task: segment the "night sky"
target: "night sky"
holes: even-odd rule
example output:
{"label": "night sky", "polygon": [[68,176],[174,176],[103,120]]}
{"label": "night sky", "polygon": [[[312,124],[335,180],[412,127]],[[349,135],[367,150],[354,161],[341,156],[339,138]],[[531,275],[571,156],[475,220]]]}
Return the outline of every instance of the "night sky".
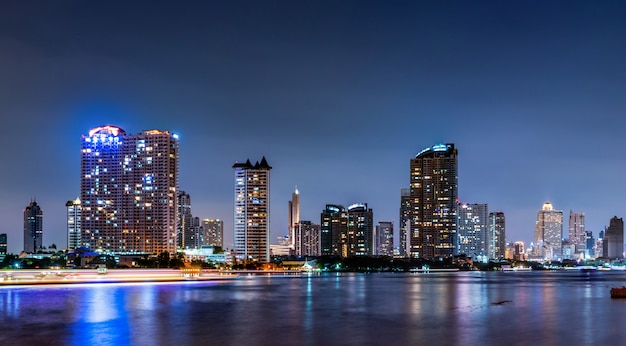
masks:
{"label": "night sky", "polygon": [[301,219],[317,222],[325,205],[365,202],[374,210],[375,222],[392,220],[398,230],[400,189],[409,185],[409,161],[423,148],[439,143],[455,143],[459,152],[459,199],[466,203],[488,203],[490,211],[502,210],[507,218],[507,241],[532,241],[537,212],[547,200],[564,212],[564,235],[567,239],[568,210],[585,213],[587,227],[596,237],[613,216],[626,217],[626,152],[626,1],[252,1],[243,1],[41,1],[1,1],[0,10],[0,232],[9,234],[9,253],[22,251],[23,209],[34,198],[44,210],[44,245],[66,246],[66,201],[78,197],[80,136],[102,124],[114,124],[133,134],[148,129],[168,130],[180,135],[180,188],[191,195],[193,216],[225,219],[225,247],[232,248],[233,198],[233,162],[266,158],[271,166],[271,242],[287,231],[287,203],[296,184],[301,193]]}

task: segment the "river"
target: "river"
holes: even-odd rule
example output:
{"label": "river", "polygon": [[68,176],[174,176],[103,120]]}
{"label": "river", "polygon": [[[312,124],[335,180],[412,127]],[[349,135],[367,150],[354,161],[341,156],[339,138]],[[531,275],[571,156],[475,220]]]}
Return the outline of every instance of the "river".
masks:
{"label": "river", "polygon": [[250,276],[227,281],[148,284],[101,284],[4,287],[0,289],[0,344],[5,345],[253,345],[561,345],[626,345],[626,299],[610,299],[609,288],[626,284],[626,272],[539,271],[535,272],[469,272],[412,274],[406,273],[340,274],[332,273],[300,277]]}

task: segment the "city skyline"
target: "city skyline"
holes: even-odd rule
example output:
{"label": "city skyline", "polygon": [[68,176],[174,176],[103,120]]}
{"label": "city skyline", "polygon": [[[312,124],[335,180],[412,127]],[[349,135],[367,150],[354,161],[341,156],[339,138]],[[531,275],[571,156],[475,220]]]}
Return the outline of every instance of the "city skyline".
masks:
{"label": "city skyline", "polygon": [[558,210],[585,213],[585,228],[597,237],[613,216],[623,217],[626,207],[621,198],[626,191],[624,143],[626,74],[622,62],[626,47],[626,4],[571,1],[508,3],[493,2],[395,3],[373,2],[260,3],[239,2],[195,4],[87,3],[72,0],[61,4],[5,2],[0,5],[0,122],[0,152],[5,163],[0,173],[0,233],[7,233],[9,253],[22,251],[23,209],[29,200],[36,200],[44,212],[43,246],[67,244],[67,203],[80,193],[80,136],[92,128],[111,123],[133,133],[156,129],[180,134],[180,189],[191,194],[193,216],[224,220],[224,247],[232,248],[233,225],[232,164],[236,159],[266,157],[272,164],[271,242],[287,232],[287,203],[296,184],[300,193],[301,219],[319,223],[319,211],[331,203],[366,203],[376,211],[374,222],[395,221],[398,236],[400,189],[409,186],[409,160],[421,150],[437,143],[454,143],[458,149],[459,199],[465,203],[484,203],[505,213],[507,241],[532,241],[537,212],[547,200]]}

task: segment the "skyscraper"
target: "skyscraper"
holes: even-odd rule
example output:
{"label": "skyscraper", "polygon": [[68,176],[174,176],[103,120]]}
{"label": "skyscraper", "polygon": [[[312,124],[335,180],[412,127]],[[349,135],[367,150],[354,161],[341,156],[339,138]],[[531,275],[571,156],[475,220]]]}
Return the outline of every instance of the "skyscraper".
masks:
{"label": "skyscraper", "polygon": [[184,191],[178,191],[177,196],[177,247],[183,249],[192,249],[197,248],[197,235],[194,231],[193,216],[191,212],[191,199],[189,194]]}
{"label": "skyscraper", "polygon": [[119,127],[107,125],[95,128],[89,131],[88,135],[83,135],[81,143],[81,190],[80,199],[82,203],[81,224],[81,244],[96,251],[120,254],[158,254],[164,252],[174,253],[176,249],[177,192],[178,188],[178,150],[179,146],[177,136],[166,131],[154,130],[147,130],[134,135],[129,135]]}
{"label": "skyscraper", "polygon": [[224,225],[223,220],[217,219],[204,219],[202,222],[202,229],[204,233],[203,241],[203,245],[217,246],[222,248],[224,247],[223,238],[223,229]]}
{"label": "skyscraper", "polygon": [[393,256],[393,246],[394,242],[393,237],[394,230],[393,226],[393,222],[389,221],[380,221],[375,229],[375,255],[388,256]]}
{"label": "skyscraper", "polygon": [[410,160],[410,205],[411,215],[409,257],[420,258],[451,257],[457,253],[457,238],[456,211],[458,183],[457,168],[457,150],[453,144],[438,144],[420,151],[415,157]]}
{"label": "skyscraper", "polygon": [[[506,249],[506,232],[505,217],[504,213],[500,211],[490,212],[489,217],[487,237],[487,253],[489,258],[496,259],[504,258]],[[516,248],[519,248],[519,242],[515,243]],[[523,242],[521,247],[523,253]]]}
{"label": "skyscraper", "polygon": [[33,253],[42,249],[43,243],[42,244],[43,226],[42,228],[43,220],[43,213],[36,201],[31,201],[29,205],[25,209],[23,213],[24,223],[24,252],[29,253]]}
{"label": "skyscraper", "polygon": [[74,200],[68,200],[66,204],[67,212],[67,249],[70,253],[81,246],[81,226],[80,222],[81,214],[81,202],[79,197]]}
{"label": "skyscraper", "polygon": [[584,253],[586,248],[586,235],[585,228],[584,213],[575,213],[570,210],[569,219],[569,241],[575,246],[575,250],[576,254]]}
{"label": "skyscraper", "polygon": [[296,238],[296,229],[299,225],[300,219],[300,199],[299,192],[296,185],[295,191],[292,194],[292,198],[288,205],[288,220],[289,240],[291,245],[295,248],[295,244],[299,241]]}
{"label": "skyscraper", "polygon": [[248,159],[245,163],[236,163],[232,166],[234,170],[235,191],[234,198],[234,231],[235,253],[238,258],[245,261],[249,260],[263,262],[269,262],[270,258],[269,243],[270,181],[270,172],[271,168],[263,156],[262,161],[252,165]]}
{"label": "skyscraper", "polygon": [[563,239],[562,230],[562,210],[554,210],[552,205],[550,202],[546,202],[538,213],[535,229],[534,242],[536,251],[535,255],[541,256],[545,259],[554,260],[558,260],[562,259],[562,243]]}
{"label": "skyscraper", "polygon": [[347,212],[342,205],[327,204],[321,214],[321,232],[320,236],[321,256],[341,256],[341,238],[347,231]]}
{"label": "skyscraper", "polygon": [[604,252],[603,257],[614,259],[615,258],[623,258],[624,248],[624,223],[622,218],[617,218],[615,215],[610,221],[609,227],[605,231],[603,242]]}
{"label": "skyscraper", "polygon": [[488,208],[488,204],[459,204],[457,212],[458,221],[457,224],[458,248],[458,254],[464,254],[472,258],[476,259],[487,255],[487,248]]}
{"label": "skyscraper", "polygon": [[411,205],[410,188],[402,188],[401,191],[400,207],[399,224],[399,252],[400,256],[404,257],[408,257],[410,251],[408,247],[410,243],[410,239],[409,238],[410,234],[411,216]]}

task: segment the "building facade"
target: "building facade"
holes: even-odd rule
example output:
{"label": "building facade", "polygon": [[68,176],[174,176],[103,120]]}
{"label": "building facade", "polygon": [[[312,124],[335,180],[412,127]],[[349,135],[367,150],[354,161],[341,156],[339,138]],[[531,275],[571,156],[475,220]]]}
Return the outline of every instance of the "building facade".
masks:
{"label": "building facade", "polygon": [[500,211],[490,212],[489,216],[487,238],[487,254],[490,259],[497,259],[504,258],[506,247],[506,226],[504,213]]}
{"label": "building facade", "polygon": [[393,252],[394,238],[393,239],[394,230],[393,221],[381,221],[376,225],[374,238],[375,240],[375,255],[386,256],[393,256]]}
{"label": "building facade", "polygon": [[423,150],[410,160],[410,210],[411,214],[409,256],[415,258],[423,258],[430,259],[438,257],[451,257],[457,254],[457,225],[456,208],[458,195],[457,150],[453,144],[438,144]]}
{"label": "building facade", "polygon": [[320,224],[314,224],[310,221],[301,220],[295,230],[295,256],[320,256]]}
{"label": "building facade", "polygon": [[320,227],[321,227],[320,234],[320,251],[322,256],[341,256],[341,245],[347,231],[347,210],[341,205],[327,204],[321,214]]}
{"label": "building facade", "polygon": [[68,252],[72,252],[77,248],[81,247],[81,226],[80,222],[81,216],[81,202],[79,197],[74,200],[68,200],[66,204],[67,214],[67,248]]}
{"label": "building facade", "polygon": [[269,242],[270,192],[270,172],[271,168],[263,156],[262,161],[252,165],[248,159],[245,163],[237,163],[233,164],[235,185],[234,208],[234,231],[235,253],[240,260],[247,261],[269,262],[270,258]]}
{"label": "building facade", "polygon": [[374,247],[373,210],[369,208],[366,203],[357,203],[348,207],[347,209],[340,205],[328,204],[321,214],[321,254],[345,257],[356,256],[365,256],[374,254]]}
{"label": "building facade", "polygon": [[563,221],[563,214],[561,210],[555,210],[550,202],[546,202],[538,213],[535,229],[534,239],[535,249],[535,255],[548,260],[558,260],[562,259],[562,249],[563,233],[562,229]]}
{"label": "building facade", "polygon": [[217,219],[204,219],[202,222],[202,230],[204,234],[203,239],[203,245],[218,247],[224,248],[224,224],[223,220]]}
{"label": "building facade", "polygon": [[23,214],[24,236],[24,252],[29,253],[33,253],[43,249],[43,211],[37,203],[36,201],[31,201],[29,205],[24,209]]}
{"label": "building facade", "polygon": [[177,238],[177,247],[180,249],[197,249],[201,244],[199,241],[199,235],[197,231],[197,227],[194,227],[194,218],[191,211],[191,198],[189,194],[184,191],[177,191],[177,224],[176,228]]}
{"label": "building facade", "polygon": [[165,252],[174,253],[177,247],[176,236],[178,175],[178,150],[179,146],[177,136],[166,131],[150,130],[133,135],[128,134],[119,127],[107,125],[92,129],[81,139],[81,195],[82,211],[80,219],[81,229],[81,245],[99,252],[119,254],[159,254]]}
{"label": "building facade", "polygon": [[457,208],[457,228],[458,250],[458,254],[463,254],[474,259],[478,259],[487,256],[487,240],[488,218],[488,204],[460,204]]}

